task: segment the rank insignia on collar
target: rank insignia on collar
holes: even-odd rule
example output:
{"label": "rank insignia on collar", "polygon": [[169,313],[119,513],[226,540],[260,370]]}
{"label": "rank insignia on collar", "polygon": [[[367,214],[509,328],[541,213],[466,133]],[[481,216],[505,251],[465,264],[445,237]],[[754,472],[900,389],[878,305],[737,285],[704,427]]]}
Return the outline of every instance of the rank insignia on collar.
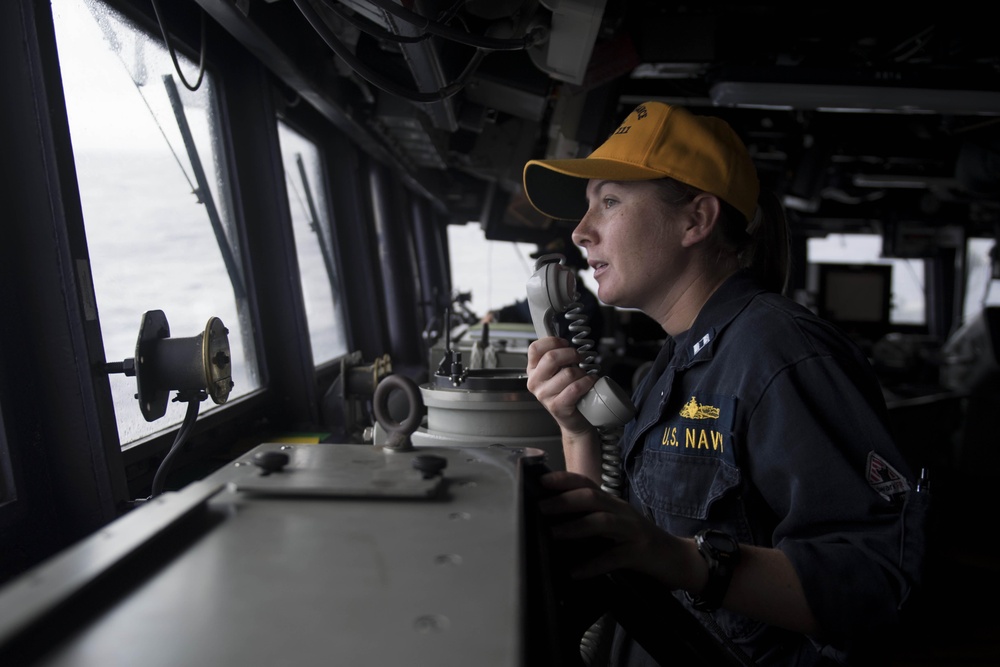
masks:
{"label": "rank insignia on collar", "polygon": [[707,346],[711,339],[711,332],[707,333],[699,340],[692,346],[692,356],[696,355],[700,350]]}

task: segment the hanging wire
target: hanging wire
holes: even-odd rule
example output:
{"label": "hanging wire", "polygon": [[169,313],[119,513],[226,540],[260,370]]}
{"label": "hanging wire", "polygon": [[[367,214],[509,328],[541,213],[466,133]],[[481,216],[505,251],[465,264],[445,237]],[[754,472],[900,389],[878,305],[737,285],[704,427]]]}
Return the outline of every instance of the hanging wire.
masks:
{"label": "hanging wire", "polygon": [[202,83],[205,72],[206,30],[206,24],[207,24],[205,11],[201,9],[201,41],[198,70],[198,76],[194,84],[189,84],[180,68],[176,54],[161,16],[158,0],[151,0],[152,6],[166,46],[176,71],[181,81],[186,88],[193,92],[197,91]]}
{"label": "hanging wire", "polygon": [[[323,0],[323,4],[363,31],[383,39],[406,43],[418,42],[432,35],[473,47],[476,51],[463,71],[456,80],[435,91],[429,92],[416,91],[401,85],[371,68],[356,56],[333,32],[308,0],[293,0],[295,5],[329,47],[356,73],[371,84],[384,91],[417,103],[429,103],[441,101],[454,95],[463,89],[487,53],[494,51],[523,50],[547,38],[543,29],[535,29],[522,38],[506,39],[475,35],[432,20],[402,7],[391,0],[368,0],[375,6],[390,14],[419,28],[424,33],[416,37],[407,37],[398,35],[348,16],[346,11],[332,0]],[[453,6],[451,12],[456,11],[457,7]]]}
{"label": "hanging wire", "polygon": [[399,43],[416,43],[425,41],[433,35],[429,32],[416,36],[399,35],[383,28],[363,17],[350,11],[337,0],[323,0],[324,4],[341,18],[361,31],[373,36],[380,40],[391,41]]}
{"label": "hanging wire", "polygon": [[[94,14],[95,21],[107,40],[116,56],[131,80],[144,105],[147,109],[152,119],[191,190],[197,197],[197,189],[187,172],[179,156],[152,106],[143,91],[143,85],[132,73],[122,54],[117,37],[107,23]],[[139,46],[143,45],[140,41]]]}
{"label": "hanging wire", "polygon": [[491,51],[512,50],[523,50],[534,44],[543,37],[543,31],[535,30],[522,38],[509,39],[495,38],[475,35],[431,20],[396,3],[392,0],[368,0],[372,4],[404,21],[410,23],[424,31],[446,39],[477,48]]}
{"label": "hanging wire", "polygon": [[176,458],[182,449],[194,427],[200,407],[200,403],[208,397],[207,393],[202,390],[198,390],[191,392],[178,392],[178,396],[173,400],[187,402],[188,404],[185,416],[181,426],[175,436],[174,442],[155,473],[151,488],[150,498],[160,495],[164,488],[167,476]]}
{"label": "hanging wire", "polygon": [[423,103],[438,102],[453,96],[462,90],[488,51],[479,47],[463,71],[455,81],[433,92],[419,92],[399,84],[371,68],[360,59],[338,38],[310,4],[308,0],[292,0],[296,6],[317,33],[327,44],[351,69],[368,82],[384,91],[414,102]]}
{"label": "hanging wire", "polygon": [[465,3],[465,0],[456,0],[449,8],[441,12],[438,17],[437,22],[442,24],[446,24],[459,13],[458,12]]}

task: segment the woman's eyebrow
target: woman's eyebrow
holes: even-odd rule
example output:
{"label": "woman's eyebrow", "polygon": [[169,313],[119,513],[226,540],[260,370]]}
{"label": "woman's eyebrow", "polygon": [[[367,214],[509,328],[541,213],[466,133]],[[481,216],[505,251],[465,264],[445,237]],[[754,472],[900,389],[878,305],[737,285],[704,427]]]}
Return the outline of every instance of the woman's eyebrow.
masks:
{"label": "woman's eyebrow", "polygon": [[612,181],[605,179],[596,181],[592,181],[590,185],[587,189],[587,193],[588,195],[592,192],[596,194],[600,192],[604,187],[612,183]]}

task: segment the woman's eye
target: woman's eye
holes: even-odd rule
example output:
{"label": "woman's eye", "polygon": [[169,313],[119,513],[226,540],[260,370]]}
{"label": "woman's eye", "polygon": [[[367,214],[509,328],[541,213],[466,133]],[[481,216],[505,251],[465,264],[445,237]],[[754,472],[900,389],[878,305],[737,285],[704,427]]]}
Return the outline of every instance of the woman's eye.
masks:
{"label": "woman's eye", "polygon": [[614,199],[606,197],[603,201],[605,205],[605,208],[609,208],[613,206],[616,202]]}

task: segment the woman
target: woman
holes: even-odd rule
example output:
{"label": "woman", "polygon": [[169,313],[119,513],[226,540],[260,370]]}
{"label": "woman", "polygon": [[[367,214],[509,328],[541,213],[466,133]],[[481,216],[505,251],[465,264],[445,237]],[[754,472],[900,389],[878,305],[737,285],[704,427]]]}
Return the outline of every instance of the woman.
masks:
{"label": "woman", "polygon": [[[606,538],[610,545],[576,567],[572,575],[583,579],[619,570],[653,577],[738,654],[761,665],[851,664],[871,658],[872,638],[898,624],[900,609],[918,579],[923,557],[924,501],[890,433],[881,390],[863,354],[849,339],[807,309],[782,296],[787,272],[787,239],[780,204],[760,195],[755,168],[745,147],[726,122],[651,101],[636,108],[608,140],[584,160],[532,160],[525,166],[524,185],[531,204],[551,218],[579,220],[572,240],[586,250],[604,304],[642,310],[660,324],[668,337],[652,368],[633,393],[637,416],[626,425],[621,443],[624,500],[600,489],[600,437],[574,406],[595,382],[577,367],[578,355],[565,339],[542,338],[528,348],[528,387],[560,425],[567,470],[546,475],[542,483],[553,495],[541,503],[542,512],[556,520],[551,528],[556,539]],[[613,664],[652,665],[654,660],[619,627],[613,649]]]}

